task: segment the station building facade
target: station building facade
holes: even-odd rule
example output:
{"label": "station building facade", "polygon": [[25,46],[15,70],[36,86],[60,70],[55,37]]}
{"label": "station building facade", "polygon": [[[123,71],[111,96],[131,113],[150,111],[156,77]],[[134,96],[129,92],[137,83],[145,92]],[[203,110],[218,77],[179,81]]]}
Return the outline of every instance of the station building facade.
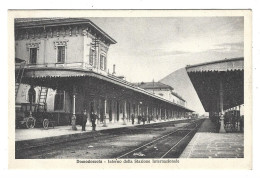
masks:
{"label": "station building facade", "polygon": [[[113,74],[108,74],[107,64],[109,47],[117,42],[87,18],[67,18],[65,19],[15,19],[15,58],[19,61],[25,61],[16,63],[16,103],[18,110],[21,103],[41,103],[43,100],[48,112],[52,112],[59,125],[69,124],[81,116],[85,109],[90,116],[90,112],[96,112],[101,120],[107,120],[117,122],[121,120],[129,119],[132,113],[136,118],[139,114],[159,116],[157,118],[171,118],[184,117],[186,112],[193,112],[182,104],[170,101],[162,97],[158,96],[128,82]],[[45,87],[45,97],[43,93]],[[22,75],[18,76],[19,71]]]}
{"label": "station building facade", "polygon": [[175,92],[174,93],[174,88],[166,84],[159,82],[142,82],[140,83],[135,83],[135,85],[148,91],[154,94],[164,98],[174,103],[184,106],[186,106],[186,100],[183,99],[180,95]]}

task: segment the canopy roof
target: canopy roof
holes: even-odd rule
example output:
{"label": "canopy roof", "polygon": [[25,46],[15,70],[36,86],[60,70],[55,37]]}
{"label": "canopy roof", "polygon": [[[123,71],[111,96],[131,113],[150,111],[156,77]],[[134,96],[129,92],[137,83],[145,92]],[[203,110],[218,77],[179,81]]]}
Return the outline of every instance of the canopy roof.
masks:
{"label": "canopy roof", "polygon": [[244,59],[242,56],[241,58],[237,58],[227,59],[216,61],[208,62],[195,65],[188,65],[186,68],[188,73],[191,72],[196,72],[219,71],[217,72],[226,71],[224,72],[229,71],[240,70],[244,70]]}
{"label": "canopy roof", "polygon": [[228,109],[242,104],[244,103],[244,58],[237,58],[227,59],[219,61],[215,61],[196,65],[188,66],[186,68],[188,75],[197,93],[206,112],[220,112],[219,106],[220,90],[220,81],[222,82],[224,95],[223,96],[224,109]]}
{"label": "canopy roof", "polygon": [[37,86],[45,86],[51,88],[56,89],[61,86],[66,90],[67,89],[71,88],[70,85],[76,84],[81,82],[82,84],[82,79],[95,78],[95,80],[99,80],[102,82],[106,82],[128,90],[137,94],[141,94],[144,96],[155,99],[164,103],[172,105],[177,108],[181,111],[189,112],[193,112],[193,111],[183,106],[174,103],[156,95],[149,92],[132,84],[132,83],[128,82],[110,74],[106,75],[101,74],[90,70],[78,69],[65,68],[47,67],[32,67],[28,68],[25,68],[24,72],[24,76],[22,82],[25,83]]}
{"label": "canopy roof", "polygon": [[135,83],[133,84],[141,88],[146,89],[166,89],[173,90],[173,88],[171,86],[164,84],[160,82],[143,82],[139,83]]}

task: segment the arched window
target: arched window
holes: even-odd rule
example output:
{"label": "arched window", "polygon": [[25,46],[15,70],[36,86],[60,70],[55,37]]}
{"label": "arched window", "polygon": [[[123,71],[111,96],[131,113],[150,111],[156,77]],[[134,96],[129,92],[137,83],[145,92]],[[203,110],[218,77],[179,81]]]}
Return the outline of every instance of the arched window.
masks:
{"label": "arched window", "polygon": [[33,86],[32,85],[28,91],[28,98],[30,103],[35,103],[36,101],[36,92]]}
{"label": "arched window", "polygon": [[61,90],[57,90],[55,96],[54,106],[54,110],[63,110],[64,108],[64,98],[65,94],[64,96],[64,91]]}

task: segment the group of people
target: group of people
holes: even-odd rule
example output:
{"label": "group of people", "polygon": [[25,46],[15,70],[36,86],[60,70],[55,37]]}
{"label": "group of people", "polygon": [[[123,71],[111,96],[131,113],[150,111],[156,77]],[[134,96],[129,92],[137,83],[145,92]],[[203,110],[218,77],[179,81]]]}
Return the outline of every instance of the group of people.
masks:
{"label": "group of people", "polygon": [[[144,126],[146,120],[149,124],[152,119],[153,121],[153,116],[149,115],[148,114],[148,118],[146,115],[138,115],[137,120],[138,120],[138,124],[140,124],[142,120]],[[90,115],[90,120],[92,124],[92,130],[95,131],[96,129],[96,120],[98,120],[98,115],[92,111]],[[82,124],[82,131],[86,131],[86,125],[88,117],[87,112],[85,109],[83,113]],[[134,114],[131,114],[131,118],[132,124],[134,124],[135,116]]]}
{"label": "group of people", "polygon": [[[153,116],[151,115],[145,116],[147,115],[138,115],[137,120],[138,118],[138,124],[140,124],[142,120],[143,124],[144,125],[146,121],[147,121],[149,124],[152,119],[153,121]],[[131,114],[132,124],[134,124],[134,119],[135,117],[133,113],[132,116]]]}
{"label": "group of people", "polygon": [[[92,124],[92,130],[95,131],[96,129],[96,120],[98,119],[98,115],[96,113],[92,112],[91,112],[90,116],[90,120]],[[87,112],[85,109],[83,113],[82,124],[82,131],[86,131],[85,129],[88,117]]]}

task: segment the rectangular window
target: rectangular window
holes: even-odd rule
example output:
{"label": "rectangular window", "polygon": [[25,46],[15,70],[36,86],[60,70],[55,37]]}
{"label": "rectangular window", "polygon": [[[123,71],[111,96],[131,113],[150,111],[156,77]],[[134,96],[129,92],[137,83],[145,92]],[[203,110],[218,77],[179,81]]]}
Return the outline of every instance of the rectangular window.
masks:
{"label": "rectangular window", "polygon": [[95,50],[94,49],[90,49],[90,54],[89,63],[92,67],[93,66],[93,62],[95,57]]}
{"label": "rectangular window", "polygon": [[103,61],[104,59],[102,55],[100,55],[100,69],[103,70],[104,69],[103,66],[104,65]]}
{"label": "rectangular window", "polygon": [[36,64],[37,60],[37,48],[30,48],[30,64]]}
{"label": "rectangular window", "polygon": [[60,63],[64,63],[65,61],[65,46],[58,46],[57,51],[58,49],[57,54],[57,62]]}
{"label": "rectangular window", "polygon": [[106,65],[107,67],[106,61],[106,57],[104,55],[104,70],[106,70]]}
{"label": "rectangular window", "polygon": [[102,70],[106,70],[106,57],[104,55],[100,55],[100,69]]}

